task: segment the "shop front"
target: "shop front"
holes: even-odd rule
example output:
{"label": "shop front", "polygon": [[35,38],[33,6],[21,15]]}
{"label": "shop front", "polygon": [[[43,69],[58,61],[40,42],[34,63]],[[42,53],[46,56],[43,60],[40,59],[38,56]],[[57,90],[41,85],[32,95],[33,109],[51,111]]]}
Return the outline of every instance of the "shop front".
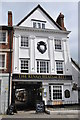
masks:
{"label": "shop front", "polygon": [[[41,74],[43,75],[33,74],[13,74],[12,89],[12,103],[15,103],[18,109],[25,109],[29,108],[30,109],[35,108],[36,102],[37,100],[42,101],[42,99],[45,103],[45,105],[50,105],[62,104],[63,90],[63,84],[59,83],[59,82],[63,80],[65,81],[72,80],[72,76],[56,75],[45,75]],[[52,104],[51,104],[51,103],[52,99],[56,99],[58,101],[54,101],[54,104]],[[55,85],[55,81],[59,81],[56,83]],[[24,104],[24,108],[23,106]]]}

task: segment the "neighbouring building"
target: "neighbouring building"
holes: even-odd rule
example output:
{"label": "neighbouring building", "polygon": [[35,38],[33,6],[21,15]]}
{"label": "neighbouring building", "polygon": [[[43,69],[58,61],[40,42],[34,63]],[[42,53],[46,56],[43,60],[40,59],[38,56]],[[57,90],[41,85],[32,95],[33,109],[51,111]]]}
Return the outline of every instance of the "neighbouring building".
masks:
{"label": "neighbouring building", "polygon": [[10,12],[8,12],[8,26],[0,26],[0,114],[2,114],[6,113],[6,111],[8,107],[10,100],[9,102],[9,97],[11,93],[10,90],[11,86],[10,88],[11,85],[9,84],[11,84],[10,79],[11,81],[12,66],[12,54],[13,38],[13,34],[12,19],[12,13]]}
{"label": "neighbouring building", "polygon": [[19,89],[24,89],[25,92],[26,90],[26,96],[27,96],[26,100],[26,104],[29,105],[34,105],[37,99],[38,100],[43,100],[45,101],[45,105],[53,105],[70,104],[74,104],[78,103],[78,92],[77,90],[73,90],[73,82],[75,78],[73,77],[72,76],[72,65],[70,57],[69,42],[69,38],[68,36],[70,32],[69,30],[68,32],[64,25],[64,16],[61,12],[60,14],[55,22],[43,8],[39,5],[33,9],[30,13],[15,26],[14,27],[13,49],[13,78],[12,83],[13,81],[13,87],[12,102],[15,102],[14,95]]}
{"label": "neighbouring building", "polygon": [[73,84],[73,90],[77,92],[78,92],[78,102],[80,105],[80,67],[78,63],[76,62],[71,58],[72,66],[72,70]]}

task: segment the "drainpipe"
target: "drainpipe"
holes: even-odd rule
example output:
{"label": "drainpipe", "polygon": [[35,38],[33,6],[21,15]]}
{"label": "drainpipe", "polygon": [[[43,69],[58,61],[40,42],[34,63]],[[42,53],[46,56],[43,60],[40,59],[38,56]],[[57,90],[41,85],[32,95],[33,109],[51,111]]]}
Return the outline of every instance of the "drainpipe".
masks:
{"label": "drainpipe", "polygon": [[12,45],[13,41],[13,33],[12,20],[12,12],[10,11],[8,11],[8,38],[9,44],[8,42],[10,51],[9,54],[9,67],[8,65],[9,71],[9,76],[8,89],[8,107],[9,109],[10,99],[10,89],[11,85],[10,87],[11,80],[12,66],[12,47],[13,43]]}

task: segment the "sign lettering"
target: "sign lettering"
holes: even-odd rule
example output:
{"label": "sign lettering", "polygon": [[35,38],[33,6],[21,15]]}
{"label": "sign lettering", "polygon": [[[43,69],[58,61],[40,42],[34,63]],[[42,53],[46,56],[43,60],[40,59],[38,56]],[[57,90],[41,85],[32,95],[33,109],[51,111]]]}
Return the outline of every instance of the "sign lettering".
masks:
{"label": "sign lettering", "polygon": [[29,74],[13,74],[13,79],[17,79],[21,80],[19,79],[23,80],[21,79],[30,80],[72,80],[72,76],[70,75],[43,75]]}

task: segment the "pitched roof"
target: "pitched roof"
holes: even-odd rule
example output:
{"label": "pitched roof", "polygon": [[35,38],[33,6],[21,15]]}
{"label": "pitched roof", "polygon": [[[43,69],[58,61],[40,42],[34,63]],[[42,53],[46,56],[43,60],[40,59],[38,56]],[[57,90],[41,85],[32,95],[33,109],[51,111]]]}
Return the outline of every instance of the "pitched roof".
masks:
{"label": "pitched roof", "polygon": [[72,63],[77,67],[80,72],[80,67],[78,63],[77,63],[71,58]]}
{"label": "pitched roof", "polygon": [[40,9],[42,10],[45,15],[46,13],[46,16],[57,26],[60,30],[64,30],[60,27],[60,25],[56,23],[48,13],[38,4],[29,14],[20,21],[17,25],[18,26],[26,20],[35,10],[39,8]]}

